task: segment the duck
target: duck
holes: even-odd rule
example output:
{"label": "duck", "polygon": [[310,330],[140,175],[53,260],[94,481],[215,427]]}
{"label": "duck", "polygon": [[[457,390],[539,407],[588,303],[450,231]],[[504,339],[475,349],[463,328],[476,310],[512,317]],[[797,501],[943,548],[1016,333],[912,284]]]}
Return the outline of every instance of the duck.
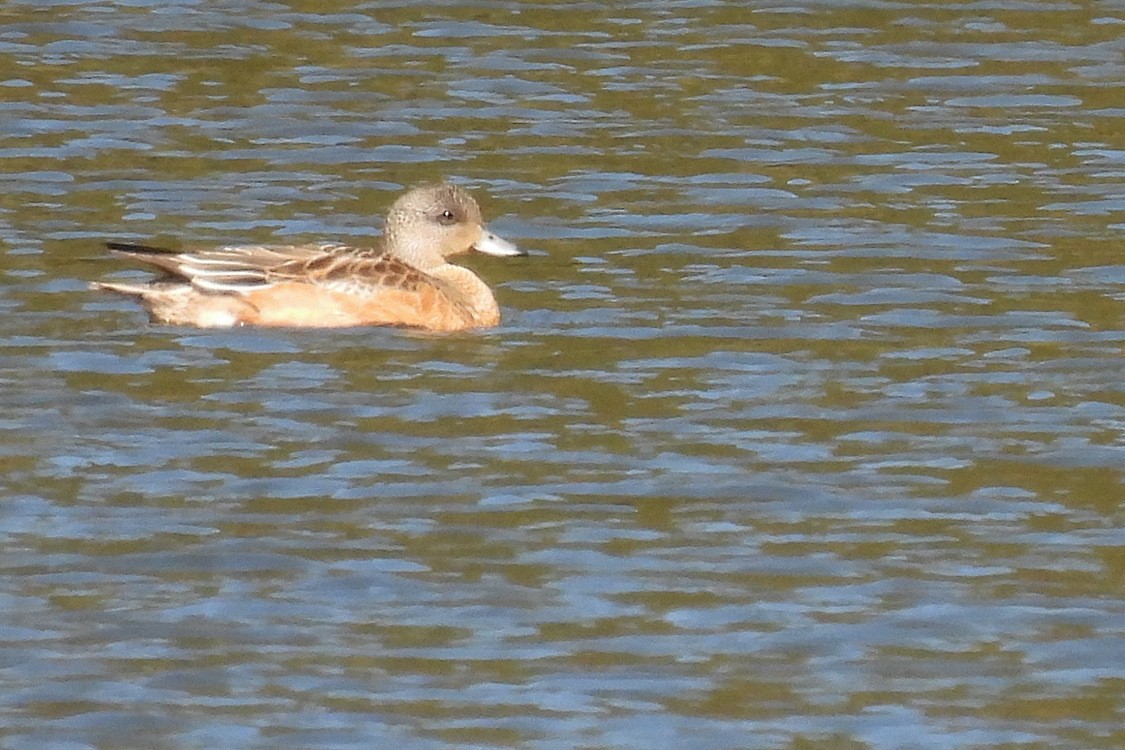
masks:
{"label": "duck", "polygon": [[161,271],[162,277],[139,283],[97,281],[91,288],[135,299],[146,309],[152,322],[206,328],[253,326],[324,328],[370,326],[394,326],[446,332],[497,326],[501,311],[489,286],[470,269],[447,262],[450,257],[473,251],[496,256],[527,256],[526,252],[488,230],[476,201],[465,189],[447,182],[414,187],[395,200],[386,214],[383,235],[372,249],[340,244],[231,246],[178,252],[141,244],[106,242],[111,254]]}

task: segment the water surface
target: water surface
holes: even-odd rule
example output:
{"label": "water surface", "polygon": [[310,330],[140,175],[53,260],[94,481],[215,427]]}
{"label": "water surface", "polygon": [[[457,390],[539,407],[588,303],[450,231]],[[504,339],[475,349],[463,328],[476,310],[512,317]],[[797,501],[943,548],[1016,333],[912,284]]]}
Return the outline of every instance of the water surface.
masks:
{"label": "water surface", "polygon": [[[448,2],[437,5],[286,2],[71,2],[8,2],[0,11],[0,407],[0,744],[5,748],[671,748],[1117,748],[1122,746],[1125,409],[1122,389],[1125,181],[1122,93],[1125,9],[1120,2],[995,4],[932,2]],[[152,325],[131,302],[87,291],[88,280],[133,273],[101,252],[104,238],[185,244],[374,239],[380,213],[406,186],[445,177],[473,189],[496,231],[533,251],[529,260],[466,259],[496,289],[506,320],[494,331],[439,337],[396,331],[189,330]]]}

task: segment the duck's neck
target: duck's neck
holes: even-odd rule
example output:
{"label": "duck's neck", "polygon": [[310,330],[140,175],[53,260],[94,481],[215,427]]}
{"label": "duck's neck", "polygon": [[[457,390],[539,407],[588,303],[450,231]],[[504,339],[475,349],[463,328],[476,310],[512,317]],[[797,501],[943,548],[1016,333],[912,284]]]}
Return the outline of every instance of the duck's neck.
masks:
{"label": "duck's neck", "polygon": [[467,268],[446,263],[436,268],[428,269],[427,273],[448,286],[458,301],[464,304],[472,317],[474,326],[492,326],[499,323],[500,313],[496,300],[491,290],[480,278]]}

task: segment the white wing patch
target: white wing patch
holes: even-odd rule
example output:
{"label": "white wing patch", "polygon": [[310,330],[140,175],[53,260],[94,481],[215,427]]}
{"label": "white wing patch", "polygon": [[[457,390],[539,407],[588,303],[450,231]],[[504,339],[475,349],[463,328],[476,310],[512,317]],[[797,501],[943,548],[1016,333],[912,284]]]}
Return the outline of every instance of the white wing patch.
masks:
{"label": "white wing patch", "polygon": [[284,263],[316,254],[322,250],[317,246],[280,247],[258,246],[229,246],[203,253],[185,253],[180,255],[179,271],[191,281],[192,285],[203,291],[226,293],[246,292],[271,286],[270,269]]}
{"label": "white wing patch", "polygon": [[263,288],[269,285],[266,270],[248,263],[246,257],[238,257],[242,254],[232,254],[228,257],[202,256],[186,254],[180,256],[179,271],[190,280],[192,285],[204,291],[219,292],[241,292]]}
{"label": "white wing patch", "polygon": [[[346,253],[361,257],[363,253],[343,244],[326,244],[295,246],[230,246],[198,253],[181,253],[178,257],[176,272],[190,280],[191,285],[202,291],[216,293],[243,293],[268,287],[302,268],[300,264],[321,258],[334,265],[333,256],[346,261]],[[353,286],[350,280],[330,282],[329,286]],[[286,264],[298,264],[295,268],[285,269]]]}

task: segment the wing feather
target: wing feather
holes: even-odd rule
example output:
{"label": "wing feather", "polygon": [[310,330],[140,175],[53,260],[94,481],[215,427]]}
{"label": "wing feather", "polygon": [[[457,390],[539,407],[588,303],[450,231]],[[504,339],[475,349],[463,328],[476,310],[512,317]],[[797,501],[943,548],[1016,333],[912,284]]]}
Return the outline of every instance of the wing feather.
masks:
{"label": "wing feather", "polygon": [[390,254],[339,244],[289,246],[253,245],[176,252],[154,247],[121,243],[106,243],[115,254],[157,268],[172,277],[184,280],[200,291],[213,294],[244,294],[262,290],[281,283],[302,283],[360,299],[372,299],[391,290],[397,293],[435,292],[459,309],[465,307],[444,283]]}

